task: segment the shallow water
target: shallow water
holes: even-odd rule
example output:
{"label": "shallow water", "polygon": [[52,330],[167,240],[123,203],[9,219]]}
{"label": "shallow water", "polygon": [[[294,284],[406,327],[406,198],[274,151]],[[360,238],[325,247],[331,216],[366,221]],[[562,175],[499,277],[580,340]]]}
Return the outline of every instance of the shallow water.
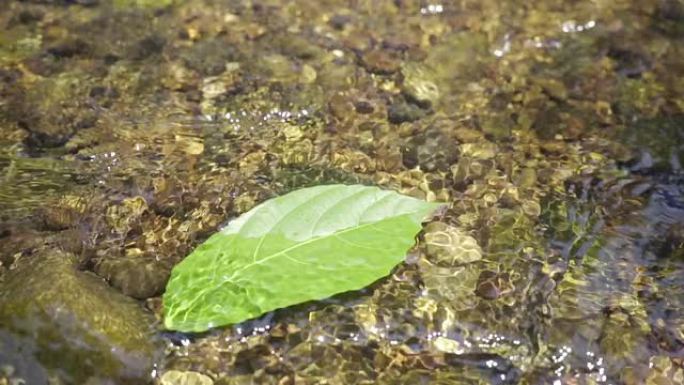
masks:
{"label": "shallow water", "polygon": [[[0,311],[0,385],[25,378],[38,383],[179,383],[171,374],[224,384],[676,384],[684,383],[684,55],[684,3],[680,0],[612,1],[375,1],[211,1],[138,0],[0,1],[0,283],[26,280],[27,292],[40,294],[41,316]],[[449,202],[449,209],[425,227],[417,245],[392,275],[361,291],[273,312],[259,319],[193,336],[163,331],[156,322],[144,348],[132,348],[119,331],[141,326],[121,321],[127,311],[87,315],[47,286],[29,286],[55,277],[36,274],[47,269],[15,268],[23,263],[37,263],[58,250],[73,257],[75,290],[88,290],[94,274],[107,282],[107,290],[129,309],[130,297],[138,302],[135,320],[163,316],[160,298],[171,268],[219,227],[264,200],[301,187],[326,183],[369,183],[427,200]],[[127,347],[112,357],[105,354],[82,365],[69,365],[61,356],[82,358],[107,346]],[[0,302],[7,309],[24,309],[26,298],[6,283]],[[151,365],[143,372],[125,368],[142,351]],[[54,298],[56,309],[73,309],[74,318],[59,318],[44,298]],[[430,242],[437,235],[455,242],[448,251]],[[113,330],[97,320],[118,316],[122,330]],[[66,351],[54,347],[67,336],[74,341]],[[102,348],[101,335],[113,336]]]}

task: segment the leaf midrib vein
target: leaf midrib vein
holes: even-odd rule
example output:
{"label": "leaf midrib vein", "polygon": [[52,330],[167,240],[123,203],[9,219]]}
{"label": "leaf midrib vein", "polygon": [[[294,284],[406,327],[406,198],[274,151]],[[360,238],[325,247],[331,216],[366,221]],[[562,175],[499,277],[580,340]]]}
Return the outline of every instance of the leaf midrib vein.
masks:
{"label": "leaf midrib vein", "polygon": [[[320,222],[329,212],[338,207],[342,204],[353,198],[368,192],[362,189],[357,192],[355,192],[339,200],[322,212],[320,214],[316,221],[311,227],[310,236],[313,236],[313,233]],[[375,203],[375,201],[372,201],[369,206],[373,206]],[[361,215],[359,218],[362,219]]]}
{"label": "leaf midrib vein", "polygon": [[[338,236],[355,230],[359,230],[368,227],[373,227],[383,220],[388,220],[411,215],[411,212],[396,216],[383,218],[381,221],[369,222],[348,228],[335,233],[325,235],[317,237],[311,239],[291,246],[262,259],[244,266],[241,268],[234,271],[231,276],[222,281],[215,287],[211,290],[217,290],[228,282],[237,284],[232,279],[239,273],[257,265],[282,255],[287,256],[289,251],[295,250],[295,249],[317,241],[328,236]],[[195,301],[194,301],[186,307],[186,311],[181,321],[186,324],[188,315],[197,302],[196,300],[208,291],[204,291],[197,296]],[[303,264],[308,263],[302,261],[296,260]],[[175,313],[176,313],[181,310],[177,309]],[[382,230],[376,229],[378,231]],[[388,232],[382,231],[384,233]]]}
{"label": "leaf midrib vein", "polygon": [[[338,236],[353,231],[377,225],[378,222],[370,222],[358,225],[330,234],[328,234],[312,238],[306,241],[297,243],[293,245],[268,256],[264,258],[248,264],[234,271],[224,282],[233,282],[232,279],[238,274],[256,265],[258,265],[273,259],[287,253],[300,247],[302,247],[315,242],[323,238],[326,238],[332,236]],[[381,221],[398,218],[404,216],[410,216],[410,213],[406,213],[398,216],[390,217],[385,218]]]}
{"label": "leaf midrib vein", "polygon": [[[269,233],[270,233],[275,229],[282,223],[291,216],[313,201],[320,198],[326,198],[327,189],[318,194],[314,196],[308,201],[302,204],[296,206],[282,215],[279,220],[274,223],[265,233],[261,238],[253,253],[252,257],[252,261],[255,262],[257,261],[258,255],[265,239],[267,238]],[[245,223],[243,226],[247,224]]]}

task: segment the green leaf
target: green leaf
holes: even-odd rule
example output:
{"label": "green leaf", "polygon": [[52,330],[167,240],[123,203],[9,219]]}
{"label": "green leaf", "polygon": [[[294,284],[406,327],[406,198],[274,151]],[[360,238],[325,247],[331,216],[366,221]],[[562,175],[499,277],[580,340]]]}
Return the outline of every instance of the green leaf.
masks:
{"label": "green leaf", "polygon": [[199,332],[213,327],[240,322],[276,309],[312,300],[322,299],[342,292],[361,289],[389,273],[398,263],[402,262],[408,249],[414,245],[414,238],[425,218],[442,204],[430,203],[373,187],[354,185],[326,185],[301,189],[263,203],[233,221],[224,229],[212,236],[174,268],[164,296],[165,327],[173,330]]}

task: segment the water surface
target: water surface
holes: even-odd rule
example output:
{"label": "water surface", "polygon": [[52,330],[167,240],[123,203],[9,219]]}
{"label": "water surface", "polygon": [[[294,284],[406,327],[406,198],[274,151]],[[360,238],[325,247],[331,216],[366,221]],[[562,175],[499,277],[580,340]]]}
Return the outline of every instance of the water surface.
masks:
{"label": "water surface", "polygon": [[[166,346],[162,355],[149,354],[155,365],[150,375],[130,374],[126,353],[80,366],[67,365],[43,338],[61,339],[82,313],[66,321],[47,311],[47,324],[63,322],[44,338],[0,321],[0,382],[24,379],[55,383],[159,383],[169,371],[196,372],[217,384],[673,384],[684,382],[684,69],[684,4],[681,0],[579,1],[470,0],[443,2],[401,0],[297,1],[132,0],[0,1],[0,279],[17,283],[16,271],[27,272],[26,283],[55,279],[40,269],[14,268],[25,260],[37,263],[56,252],[72,256],[76,276],[101,277],[121,302],[137,301],[138,311],[162,317],[160,298],[171,268],[222,225],[262,201],[300,187],[329,183],[372,184],[430,201],[449,202],[450,209],[426,226],[415,249],[393,274],[362,291],[271,313],[263,318],[197,335],[150,333],[149,338]],[[15,306],[22,294],[6,291],[0,299]],[[452,240],[451,249],[430,244],[435,238]],[[47,284],[36,291],[41,293],[62,286]]]}

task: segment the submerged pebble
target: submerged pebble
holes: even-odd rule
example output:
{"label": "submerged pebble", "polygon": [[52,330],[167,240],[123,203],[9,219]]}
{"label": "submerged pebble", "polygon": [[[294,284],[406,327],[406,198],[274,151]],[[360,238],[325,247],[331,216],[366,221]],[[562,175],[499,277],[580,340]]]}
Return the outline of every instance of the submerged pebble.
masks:
{"label": "submerged pebble", "polygon": [[423,108],[429,108],[436,104],[440,96],[439,88],[435,82],[429,79],[427,71],[420,67],[415,65],[406,65],[400,69],[403,77],[402,90],[408,98]]}
{"label": "submerged pebble", "polygon": [[451,265],[469,263],[482,259],[482,252],[476,240],[452,226],[439,222],[434,222],[425,227],[425,236],[426,253],[428,257],[436,262]]}
{"label": "submerged pebble", "polygon": [[185,371],[171,370],[166,372],[161,376],[160,381],[160,385],[212,385],[214,384],[213,380],[209,377],[203,374],[197,372],[189,371]]}
{"label": "submerged pebble", "polygon": [[361,59],[362,64],[369,72],[382,75],[387,75],[398,71],[400,66],[400,61],[393,57],[387,52],[380,50],[371,50],[363,55]]}

